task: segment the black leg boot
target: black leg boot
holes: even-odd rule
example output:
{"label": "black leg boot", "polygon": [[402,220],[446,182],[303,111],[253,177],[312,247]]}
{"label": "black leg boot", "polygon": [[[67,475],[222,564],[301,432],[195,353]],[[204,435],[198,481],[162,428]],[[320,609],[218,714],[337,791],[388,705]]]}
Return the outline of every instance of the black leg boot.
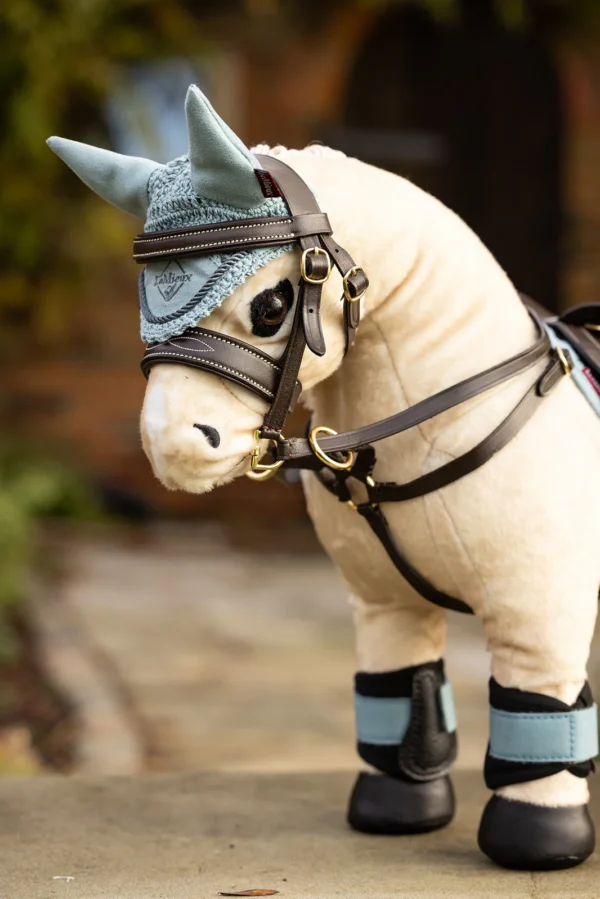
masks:
{"label": "black leg boot", "polygon": [[[576,777],[586,777],[593,768],[592,758],[598,753],[598,731],[597,714],[589,686],[585,685],[573,707],[549,696],[502,687],[493,678],[490,682],[490,740],[485,766],[486,785],[491,789],[541,779],[566,770]],[[482,817],[478,838],[480,849],[493,861],[502,867],[535,871],[568,868],[584,862],[594,850],[595,836],[587,805],[550,807],[512,800],[496,794],[488,803]]]}
{"label": "black leg boot", "polygon": [[348,820],[351,827],[362,832],[377,834],[405,834],[425,832],[444,826],[452,820],[455,808],[454,792],[448,773],[457,753],[456,724],[451,687],[445,679],[443,660],[390,672],[374,674],[358,673],[355,679],[355,692],[358,750],[360,757],[380,773],[360,773],[350,796]]}

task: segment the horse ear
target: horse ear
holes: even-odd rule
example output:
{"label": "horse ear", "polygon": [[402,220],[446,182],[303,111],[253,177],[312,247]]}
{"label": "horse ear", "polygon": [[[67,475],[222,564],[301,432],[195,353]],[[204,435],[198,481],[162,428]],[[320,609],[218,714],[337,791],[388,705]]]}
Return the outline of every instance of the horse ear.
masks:
{"label": "horse ear", "polygon": [[124,155],[82,143],[58,137],[50,137],[46,143],[78,176],[85,184],[104,199],[126,212],[145,219],[148,206],[148,182],[151,174],[158,168],[163,168],[160,164],[144,158]]}
{"label": "horse ear", "polygon": [[237,136],[218,115],[197,86],[191,85],[187,92],[185,108],[189,139],[189,155],[192,184],[198,196],[220,203],[246,208],[260,204],[265,199],[254,170],[261,168],[258,161]]}

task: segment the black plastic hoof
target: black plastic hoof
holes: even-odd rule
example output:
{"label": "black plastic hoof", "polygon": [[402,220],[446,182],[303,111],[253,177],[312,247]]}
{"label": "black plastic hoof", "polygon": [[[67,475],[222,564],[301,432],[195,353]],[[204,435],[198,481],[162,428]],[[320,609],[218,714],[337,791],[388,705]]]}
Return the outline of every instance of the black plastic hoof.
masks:
{"label": "black plastic hoof", "polygon": [[535,871],[562,869],[576,866],[586,860],[594,850],[595,842],[594,826],[586,805],[567,807],[545,807],[519,801],[510,800],[495,795],[488,803],[483,813],[478,836],[479,847],[492,861],[505,868]]}
{"label": "black plastic hoof", "polygon": [[397,835],[427,832],[445,826],[454,817],[455,805],[454,792],[450,778],[446,776],[427,782],[410,782],[382,774],[363,773],[359,774],[350,798],[347,820],[352,828],[363,833]]}

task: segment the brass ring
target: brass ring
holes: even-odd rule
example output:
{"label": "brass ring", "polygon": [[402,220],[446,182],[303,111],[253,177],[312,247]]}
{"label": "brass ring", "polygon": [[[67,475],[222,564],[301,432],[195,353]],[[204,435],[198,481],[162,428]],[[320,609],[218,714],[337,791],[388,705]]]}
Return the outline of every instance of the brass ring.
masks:
{"label": "brass ring", "polygon": [[[370,474],[365,480],[365,484],[369,487],[375,487],[376,483],[373,478]],[[352,510],[357,511],[358,507],[357,503],[352,499],[346,501],[346,505],[350,507]],[[372,508],[377,508],[378,504],[371,504]]]}
{"label": "brass ring", "polygon": [[251,457],[251,470],[246,473],[246,477],[254,481],[265,481],[272,477],[284,463],[285,460],[280,460],[273,463],[261,463],[260,428],[254,432],[254,439],[255,443]]}
{"label": "brass ring", "polygon": [[354,463],[355,455],[354,451],[348,451],[348,458],[342,462],[337,461],[322,451],[317,442],[317,435],[322,434],[330,436],[336,436],[338,432],[328,427],[322,426],[318,426],[311,429],[309,436],[309,442],[311,447],[317,458],[329,467],[335,470],[345,471],[351,469]]}

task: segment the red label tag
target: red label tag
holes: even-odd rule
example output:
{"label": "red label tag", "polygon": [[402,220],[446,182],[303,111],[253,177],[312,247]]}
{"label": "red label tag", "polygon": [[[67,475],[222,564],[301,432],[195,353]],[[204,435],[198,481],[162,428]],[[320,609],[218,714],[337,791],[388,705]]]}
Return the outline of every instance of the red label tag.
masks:
{"label": "red label tag", "polygon": [[600,383],[596,379],[590,368],[586,367],[583,371],[584,374],[598,395],[600,396]]}
{"label": "red label tag", "polygon": [[282,195],[280,190],[277,184],[269,172],[259,169],[255,169],[255,173],[261,187],[264,197],[281,197]]}

